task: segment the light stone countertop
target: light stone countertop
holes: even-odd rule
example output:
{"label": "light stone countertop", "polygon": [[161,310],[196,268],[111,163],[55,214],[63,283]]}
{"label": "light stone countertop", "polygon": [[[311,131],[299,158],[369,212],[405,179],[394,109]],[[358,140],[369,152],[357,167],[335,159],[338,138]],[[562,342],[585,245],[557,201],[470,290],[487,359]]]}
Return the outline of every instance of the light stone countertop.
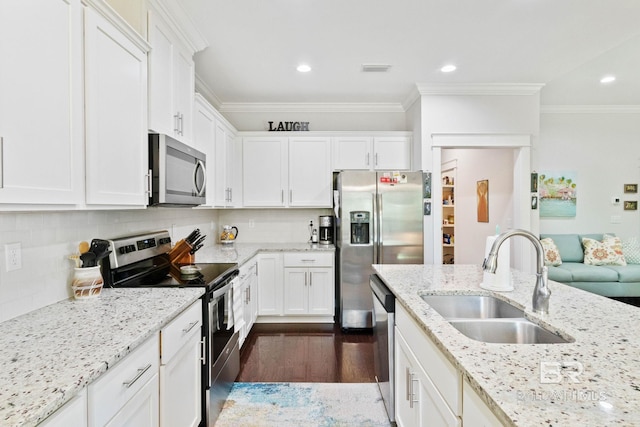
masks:
{"label": "light stone countertop", "polygon": [[34,426],[73,397],[80,391],[187,308],[203,294],[204,288],[140,288],[136,289],[104,289],[97,299],[78,301],[72,299],[53,304],[4,322],[0,323],[0,426]]}
{"label": "light stone countertop", "polygon": [[[640,308],[635,307],[551,281],[550,314],[538,316],[531,311],[531,299],[536,276],[512,270],[515,290],[510,292],[492,292],[481,289],[482,272],[478,265],[376,265],[375,270],[421,327],[484,400],[498,418],[507,425],[520,426],[640,426],[640,335],[638,331],[640,320]],[[420,298],[420,294],[493,294],[524,309],[527,318],[549,329],[574,338],[576,342],[565,344],[492,344],[475,341],[461,334]],[[585,369],[577,377],[578,383],[573,383],[565,374],[559,383],[542,383],[540,370],[541,362],[567,362],[574,364],[566,369],[575,371],[576,361]]]}
{"label": "light stone countertop", "polygon": [[291,252],[304,251],[335,252],[335,245],[327,245],[304,243],[245,243],[235,242],[229,245],[217,244],[213,246],[203,248],[195,253],[195,258],[196,262],[201,263],[232,262],[236,262],[241,265],[260,252]]}

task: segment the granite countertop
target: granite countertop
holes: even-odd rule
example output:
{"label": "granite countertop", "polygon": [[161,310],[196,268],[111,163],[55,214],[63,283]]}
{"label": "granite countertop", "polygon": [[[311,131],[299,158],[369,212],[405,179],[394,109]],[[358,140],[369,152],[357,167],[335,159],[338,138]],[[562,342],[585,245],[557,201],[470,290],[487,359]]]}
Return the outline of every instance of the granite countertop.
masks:
{"label": "granite countertop", "polygon": [[[478,287],[483,278],[481,268],[475,265],[376,265],[375,270],[426,333],[461,372],[500,420],[507,425],[520,426],[585,426],[640,425],[640,336],[637,331],[640,309],[632,306],[551,281],[550,314],[537,316],[531,310],[531,300],[535,279],[534,275],[512,270],[515,290],[510,292],[489,292]],[[575,339],[574,343],[525,345],[519,344],[491,344],[472,340],[461,334],[419,297],[424,294],[475,294],[494,295],[524,309],[527,318],[562,335],[567,335]],[[541,362],[568,363],[567,370],[576,372],[578,362],[584,368],[573,383],[568,375],[563,375],[558,383],[542,383],[541,378]]]}
{"label": "granite countertop", "polygon": [[69,400],[113,365],[145,341],[193,303],[203,294],[203,288],[145,288],[141,289],[104,289],[98,298],[84,301],[66,300],[0,323],[0,426],[34,426]]}
{"label": "granite countertop", "polygon": [[204,248],[195,253],[196,262],[203,263],[228,262],[237,262],[239,266],[248,261],[255,255],[260,252],[289,252],[304,251],[335,252],[335,245],[327,245],[304,243],[246,243],[234,242],[233,244],[227,245],[218,244]]}

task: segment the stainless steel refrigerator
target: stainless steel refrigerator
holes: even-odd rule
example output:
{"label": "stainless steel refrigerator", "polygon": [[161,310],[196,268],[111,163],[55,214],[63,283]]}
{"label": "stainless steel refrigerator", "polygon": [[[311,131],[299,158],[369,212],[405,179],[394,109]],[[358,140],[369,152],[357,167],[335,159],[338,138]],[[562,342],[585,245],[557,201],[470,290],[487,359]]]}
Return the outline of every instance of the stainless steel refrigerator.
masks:
{"label": "stainless steel refrigerator", "polygon": [[339,300],[341,328],[346,329],[357,329],[373,327],[372,314],[373,302],[368,277],[373,273],[372,264],[423,264],[423,181],[421,172],[404,172],[398,173],[388,172],[344,171],[337,174],[335,186],[336,228],[337,268],[336,273],[337,293]]}

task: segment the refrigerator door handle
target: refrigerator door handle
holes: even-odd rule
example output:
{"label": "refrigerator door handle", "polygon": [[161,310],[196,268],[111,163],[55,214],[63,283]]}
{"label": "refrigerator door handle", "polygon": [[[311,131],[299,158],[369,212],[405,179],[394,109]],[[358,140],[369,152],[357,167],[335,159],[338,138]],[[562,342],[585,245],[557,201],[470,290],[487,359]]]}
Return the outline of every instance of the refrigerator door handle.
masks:
{"label": "refrigerator door handle", "polygon": [[376,209],[376,223],[375,225],[377,237],[375,243],[377,250],[378,254],[376,257],[378,264],[384,264],[383,255],[383,241],[382,236],[383,228],[382,230],[383,218],[383,213],[382,194],[377,192]]}

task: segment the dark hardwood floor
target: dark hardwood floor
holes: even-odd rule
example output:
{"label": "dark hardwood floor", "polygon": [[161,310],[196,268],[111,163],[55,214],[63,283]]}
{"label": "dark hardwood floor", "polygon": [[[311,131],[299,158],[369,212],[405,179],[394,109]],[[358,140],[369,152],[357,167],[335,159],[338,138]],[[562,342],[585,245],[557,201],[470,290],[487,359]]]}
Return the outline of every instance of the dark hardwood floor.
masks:
{"label": "dark hardwood floor", "polygon": [[343,332],[339,325],[309,324],[255,324],[245,342],[241,352],[241,369],[236,381],[241,382],[339,382],[350,383],[375,382],[374,365],[374,336],[370,333]]}

